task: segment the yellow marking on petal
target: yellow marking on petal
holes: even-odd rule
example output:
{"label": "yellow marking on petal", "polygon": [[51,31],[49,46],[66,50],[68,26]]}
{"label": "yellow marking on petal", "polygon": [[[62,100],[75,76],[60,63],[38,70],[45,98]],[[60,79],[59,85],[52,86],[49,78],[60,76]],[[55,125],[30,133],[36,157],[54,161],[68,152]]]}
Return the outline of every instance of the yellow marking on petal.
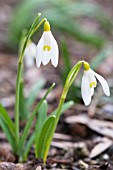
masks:
{"label": "yellow marking on petal", "polygon": [[91,68],[90,67],[89,63],[84,61],[84,65],[82,66],[84,66],[84,70],[87,71]]}
{"label": "yellow marking on petal", "polygon": [[96,87],[96,82],[91,82],[90,84],[90,88],[94,87],[92,86]]}
{"label": "yellow marking on petal", "polygon": [[48,32],[49,30],[50,32],[50,25],[48,21],[47,20],[44,24],[44,31]]}
{"label": "yellow marking on petal", "polygon": [[43,51],[50,51],[51,50],[51,46],[43,46]]}

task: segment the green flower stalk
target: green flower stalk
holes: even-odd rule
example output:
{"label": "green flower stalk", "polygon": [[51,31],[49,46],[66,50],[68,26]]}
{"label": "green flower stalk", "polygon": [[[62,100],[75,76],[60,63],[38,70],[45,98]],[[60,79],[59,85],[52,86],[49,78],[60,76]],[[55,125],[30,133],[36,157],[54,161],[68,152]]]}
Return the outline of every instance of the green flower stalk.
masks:
{"label": "green flower stalk", "polygon": [[42,23],[46,21],[46,19],[45,18],[41,20],[41,21],[37,26],[37,23],[39,20],[41,14],[38,14],[38,15],[34,21],[29,31],[24,44],[22,51],[20,55],[18,65],[17,72],[16,87],[16,92],[15,107],[15,132],[16,148],[16,152],[18,147],[19,141],[19,99],[20,87],[21,75],[23,60],[25,50],[28,42],[31,37],[39,28],[42,24]]}
{"label": "green flower stalk", "polygon": [[[48,118],[43,126],[42,131],[43,133],[40,134],[39,140],[37,144],[36,145],[36,157],[41,158],[42,158],[45,163],[46,161],[46,160],[49,150],[51,142],[59,120],[62,110],[63,105],[70,87],[75,80],[76,77],[82,65],[83,61],[79,61],[71,70],[68,75],[64,86],[62,94],[60,100],[56,113],[53,115],[56,117],[51,117],[51,116]],[[45,146],[43,145],[45,144],[40,142],[42,141],[46,141]]]}
{"label": "green flower stalk", "polygon": [[[102,85],[104,91],[106,95],[110,95],[109,87],[107,83],[104,78],[96,73],[92,70],[91,71],[90,67],[89,63],[88,63],[84,61],[79,61],[71,70],[68,75],[66,79],[62,94],[60,100],[56,113],[53,115],[56,117],[49,117],[43,126],[42,131],[43,133],[40,134],[39,141],[41,141],[42,142],[38,142],[36,149],[36,156],[43,159],[44,162],[46,162],[46,160],[50,146],[53,136],[53,135],[55,131],[61,114],[63,105],[64,105],[65,100],[70,87],[75,80],[77,75],[79,72],[82,65],[83,63],[84,71],[89,73],[84,73],[86,74],[86,78],[85,75],[84,75],[82,81],[82,95],[85,94],[87,95],[83,96],[82,96],[84,101],[87,102],[91,101],[92,89],[92,87],[94,91],[95,84],[96,84],[94,76],[95,75]],[[86,79],[88,83],[84,84],[85,83],[85,79]],[[91,89],[90,90],[90,91],[87,90]],[[46,141],[45,143],[43,142]]]}

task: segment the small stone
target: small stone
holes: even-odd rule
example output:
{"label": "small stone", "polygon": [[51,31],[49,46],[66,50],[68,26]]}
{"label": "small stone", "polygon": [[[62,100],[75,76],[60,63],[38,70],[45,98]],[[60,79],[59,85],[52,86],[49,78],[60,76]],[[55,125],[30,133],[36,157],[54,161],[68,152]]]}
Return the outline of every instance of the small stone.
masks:
{"label": "small stone", "polygon": [[35,169],[38,170],[42,170],[41,166],[39,166]]}
{"label": "small stone", "polygon": [[108,154],[104,154],[103,156],[103,160],[109,160],[109,155]]}

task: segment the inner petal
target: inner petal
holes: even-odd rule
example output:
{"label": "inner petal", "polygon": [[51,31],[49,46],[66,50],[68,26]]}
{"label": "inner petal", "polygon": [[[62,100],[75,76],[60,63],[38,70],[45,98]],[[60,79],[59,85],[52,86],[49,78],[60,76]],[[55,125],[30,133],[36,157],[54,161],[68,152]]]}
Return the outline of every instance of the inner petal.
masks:
{"label": "inner petal", "polygon": [[90,83],[90,88],[95,87],[96,87],[97,83],[93,81],[93,82]]}
{"label": "inner petal", "polygon": [[50,51],[51,50],[51,46],[47,45],[44,45],[43,47],[43,51]]}

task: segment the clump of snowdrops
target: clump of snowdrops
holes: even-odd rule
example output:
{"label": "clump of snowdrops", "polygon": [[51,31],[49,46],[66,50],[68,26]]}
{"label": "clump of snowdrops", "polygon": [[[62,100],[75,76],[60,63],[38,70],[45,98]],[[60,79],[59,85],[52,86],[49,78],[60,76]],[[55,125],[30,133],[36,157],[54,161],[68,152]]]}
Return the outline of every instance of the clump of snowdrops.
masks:
{"label": "clump of snowdrops", "polygon": [[[52,34],[50,29],[50,25],[48,21],[44,18],[39,22],[41,14],[38,14],[33,23],[29,31],[28,32],[22,47],[21,50],[18,62],[17,74],[16,85],[15,111],[14,118],[14,123],[7,112],[4,107],[0,103],[0,125],[3,130],[4,131],[14,153],[18,158],[20,162],[27,159],[30,150],[32,145],[34,144],[35,150],[35,154],[36,158],[42,158],[45,163],[46,161],[51,142],[58,123],[60,117],[62,113],[67,109],[73,105],[73,102],[71,101],[64,103],[69,89],[72,84],[75,80],[76,77],[79,72],[83,64],[84,72],[81,85],[81,91],[83,100],[86,106],[90,104],[92,97],[94,93],[94,89],[97,84],[96,78],[98,79],[102,86],[104,92],[108,97],[110,94],[109,87],[105,79],[101,76],[93,71],[88,63],[84,61],[79,61],[70,71],[66,79],[64,87],[60,99],[58,106],[55,111],[53,111],[48,117],[47,114],[48,105],[46,99],[46,98],[55,85],[55,83],[53,83],[42,98],[38,103],[32,112],[28,117],[24,129],[20,132],[19,119],[20,107],[19,109],[20,99],[21,81],[23,78],[23,72],[22,74],[23,66],[23,59],[28,57],[29,65],[34,62],[29,57],[36,55],[36,64],[39,69],[41,63],[46,66],[51,59],[52,66],[57,67],[58,63],[59,55],[59,49],[57,43]],[[34,34],[43,24],[44,26],[44,31],[40,40],[39,41],[37,46],[32,43],[31,39]],[[34,119],[36,119],[35,128],[34,132],[29,136],[29,132],[33,123]],[[77,92],[72,92],[75,93]]]}

